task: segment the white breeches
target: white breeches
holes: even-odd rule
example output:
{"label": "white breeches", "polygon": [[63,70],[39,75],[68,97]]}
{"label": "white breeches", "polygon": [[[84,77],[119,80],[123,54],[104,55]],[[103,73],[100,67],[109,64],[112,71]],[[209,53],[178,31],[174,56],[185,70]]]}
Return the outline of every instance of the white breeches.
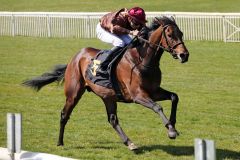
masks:
{"label": "white breeches", "polygon": [[98,23],[96,29],[97,37],[104,42],[112,44],[114,46],[116,46],[123,47],[131,42],[132,38],[127,34],[121,35],[117,35],[109,32],[104,29],[100,26],[100,23]]}

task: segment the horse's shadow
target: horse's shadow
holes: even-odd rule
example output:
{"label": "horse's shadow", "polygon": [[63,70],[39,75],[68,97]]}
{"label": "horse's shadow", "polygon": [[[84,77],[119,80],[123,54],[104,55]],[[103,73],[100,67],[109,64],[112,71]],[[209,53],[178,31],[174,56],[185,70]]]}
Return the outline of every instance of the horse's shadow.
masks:
{"label": "horse's shadow", "polygon": [[[153,145],[149,146],[143,146],[138,149],[139,150],[134,153],[139,154],[144,154],[146,152],[150,152],[156,150],[161,150],[171,155],[176,156],[194,156],[194,147],[192,146],[181,146],[163,145]],[[216,149],[217,159],[226,159],[224,158],[233,159],[240,159],[240,152],[233,151],[224,149]]]}
{"label": "horse's shadow", "polygon": [[149,146],[143,146],[139,147],[137,151],[134,153],[139,154],[144,154],[145,152],[149,152],[157,150],[161,150],[167,152],[167,153],[172,155],[175,156],[186,156],[190,155],[189,156],[194,154],[194,147],[188,146],[180,146],[164,145],[151,145]]}

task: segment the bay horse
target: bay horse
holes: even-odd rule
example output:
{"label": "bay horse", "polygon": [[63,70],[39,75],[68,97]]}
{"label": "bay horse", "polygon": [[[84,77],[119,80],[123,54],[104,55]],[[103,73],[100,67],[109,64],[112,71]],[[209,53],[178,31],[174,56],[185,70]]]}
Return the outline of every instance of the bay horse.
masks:
{"label": "bay horse", "polygon": [[[173,19],[164,16],[154,18],[150,27],[145,27],[145,36],[139,36],[138,39],[139,45],[136,47],[127,49],[116,67],[115,73],[118,84],[126,103],[136,103],[141,105],[154,111],[161,117],[163,124],[167,129],[169,138],[174,139],[179,135],[176,129],[175,130],[177,106],[179,99],[177,94],[166,90],[160,87],[161,81],[161,71],[159,67],[160,59],[164,51],[169,52],[175,59],[179,59],[181,63],[188,62],[189,53],[182,39],[183,34]],[[117,114],[117,105],[118,99],[114,90],[97,85],[86,78],[86,70],[91,61],[97,54],[101,50],[89,47],[88,47],[83,49],[73,57],[68,64],[56,67],[52,73],[46,73],[41,76],[24,82],[24,84],[39,90],[44,86],[55,81],[58,81],[64,78],[64,89],[66,100],[64,107],[61,112],[60,121],[60,128],[58,146],[64,145],[63,139],[65,126],[70,118],[71,113],[85,91],[86,89],[90,90],[102,99],[105,105],[109,122],[120,137],[125,145],[131,150],[139,149],[124,132],[120,126]],[[171,100],[172,104],[171,108],[170,119],[164,114],[162,106],[155,102],[164,100]]]}

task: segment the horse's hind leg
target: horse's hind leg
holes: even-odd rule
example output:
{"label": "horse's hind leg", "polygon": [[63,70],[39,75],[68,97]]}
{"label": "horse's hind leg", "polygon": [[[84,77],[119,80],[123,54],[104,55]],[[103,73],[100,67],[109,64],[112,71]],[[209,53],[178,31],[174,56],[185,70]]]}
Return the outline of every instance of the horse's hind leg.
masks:
{"label": "horse's hind leg", "polygon": [[108,119],[108,121],[112,126],[118,134],[124,143],[130,150],[134,150],[138,149],[137,146],[135,146],[133,142],[129,139],[122,129],[119,124],[119,121],[117,115],[117,103],[111,100],[111,98],[107,98],[109,99],[103,99],[104,103],[105,103]]}
{"label": "horse's hind leg", "polygon": [[58,144],[56,145],[60,146],[64,145],[63,141],[65,125],[66,125],[74,108],[83,94],[85,90],[85,88],[83,85],[83,83],[79,83],[81,82],[77,79],[75,78],[66,79],[66,76],[65,78],[65,89],[66,101],[64,107],[61,112],[60,123],[60,130]]}

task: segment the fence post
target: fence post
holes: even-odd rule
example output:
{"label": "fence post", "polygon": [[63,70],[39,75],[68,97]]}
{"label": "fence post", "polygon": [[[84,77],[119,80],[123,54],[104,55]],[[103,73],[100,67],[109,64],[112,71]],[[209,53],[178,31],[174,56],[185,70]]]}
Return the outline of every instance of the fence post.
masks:
{"label": "fence post", "polygon": [[195,155],[195,160],[216,160],[216,152],[214,141],[210,140],[198,139],[199,138],[195,139],[194,151]]}
{"label": "fence post", "polygon": [[48,34],[48,38],[50,38],[52,34],[51,33],[51,19],[49,14],[46,15],[47,19],[47,28]]}
{"label": "fence post", "polygon": [[21,141],[22,125],[22,121],[21,114],[17,114],[9,113],[7,115],[7,145],[10,156],[12,160],[14,160],[15,159],[14,154],[16,153],[20,153],[21,151]]}
{"label": "fence post", "polygon": [[88,14],[87,19],[87,38],[90,38],[91,36],[91,29],[90,16]]}
{"label": "fence post", "polygon": [[14,14],[12,14],[11,19],[11,24],[12,28],[11,26],[12,30],[12,35],[14,38],[15,34],[15,18]]}
{"label": "fence post", "polygon": [[222,16],[223,26],[223,41],[226,42],[227,42],[227,37],[226,24],[225,16]]}
{"label": "fence post", "polygon": [[7,145],[10,156],[12,160],[14,160],[15,146],[15,126],[14,128],[15,124],[15,118],[14,114],[10,113],[8,113],[7,116]]}

